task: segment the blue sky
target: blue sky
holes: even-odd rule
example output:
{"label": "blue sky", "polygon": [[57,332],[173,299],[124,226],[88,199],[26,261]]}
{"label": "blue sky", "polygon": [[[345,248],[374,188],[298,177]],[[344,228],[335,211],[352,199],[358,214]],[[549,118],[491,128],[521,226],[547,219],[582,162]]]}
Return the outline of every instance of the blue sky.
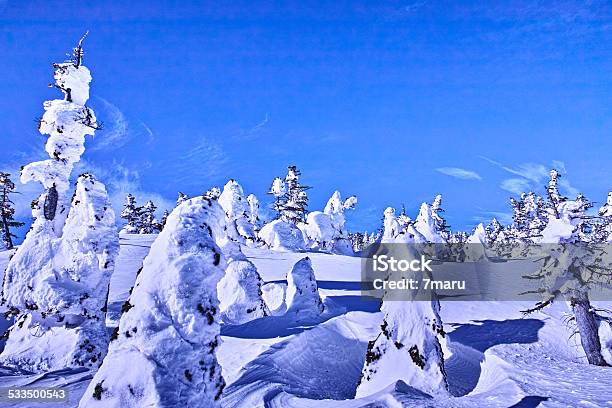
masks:
{"label": "blue sky", "polygon": [[[16,172],[19,166],[44,157],[44,138],[35,130],[35,118],[42,115],[42,101],[59,97],[56,91],[46,87],[52,80],[51,62],[61,61],[85,30],[91,30],[86,43],[85,63],[93,74],[91,105],[106,127],[88,142],[80,170],[91,170],[107,184],[117,203],[128,190],[142,200],[152,198],[162,206],[171,205],[179,190],[196,195],[233,177],[263,200],[273,176],[283,175],[287,164],[296,164],[302,170],[304,183],[311,185],[311,209],[321,209],[334,189],[359,196],[359,207],[348,216],[351,229],[376,229],[386,206],[405,207],[415,217],[419,204],[442,192],[448,220],[453,229],[469,229],[481,220],[509,213],[508,197],[523,189],[541,189],[551,165],[565,172],[565,193],[581,192],[601,204],[612,187],[610,157],[612,145],[612,5],[606,1],[497,2],[411,1],[247,2],[143,2],[22,1],[0,0],[0,47],[3,63],[0,91],[0,169]],[[21,186],[19,215],[24,216],[37,186]]]}

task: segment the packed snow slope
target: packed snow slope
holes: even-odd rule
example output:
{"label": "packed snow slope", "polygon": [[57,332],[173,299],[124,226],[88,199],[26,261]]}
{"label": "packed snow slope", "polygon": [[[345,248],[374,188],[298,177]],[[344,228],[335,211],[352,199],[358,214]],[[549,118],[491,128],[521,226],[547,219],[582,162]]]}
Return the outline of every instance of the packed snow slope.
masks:
{"label": "packed snow slope", "polygon": [[[238,325],[222,325],[222,343],[217,352],[227,386],[222,401],[224,407],[534,407],[612,407],[612,368],[589,366],[584,359],[577,336],[571,337],[565,322],[567,306],[561,302],[528,317],[523,317],[519,311],[533,305],[525,302],[442,302],[441,315],[447,335],[443,347],[451,396],[434,398],[400,382],[390,385],[381,392],[359,399],[354,398],[368,343],[376,334],[382,319],[378,303],[360,297],[360,258],[319,253],[286,253],[245,247],[242,252],[254,263],[266,286],[275,287],[269,292],[281,297],[287,274],[295,263],[306,256],[310,258],[319,290],[325,306],[323,314],[296,321],[292,315],[275,314]],[[65,404],[0,402],[0,407],[76,407],[94,373],[86,370],[61,370],[44,374],[29,374],[0,367],[0,387],[17,386],[39,387],[62,386],[70,391],[70,402]],[[122,303],[126,300],[142,262],[155,236],[121,235],[121,248],[111,286],[109,310],[115,312],[107,320],[110,329],[115,326]],[[4,271],[9,254],[0,252],[0,270]],[[612,305],[597,304],[610,310]],[[612,344],[604,344],[609,351]]]}

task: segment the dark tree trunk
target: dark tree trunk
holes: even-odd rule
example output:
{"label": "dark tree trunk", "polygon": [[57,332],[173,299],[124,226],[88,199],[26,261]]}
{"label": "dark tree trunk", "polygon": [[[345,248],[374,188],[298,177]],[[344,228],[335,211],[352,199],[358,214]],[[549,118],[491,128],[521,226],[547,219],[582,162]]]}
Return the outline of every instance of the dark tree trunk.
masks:
{"label": "dark tree trunk", "polygon": [[44,215],[47,220],[53,220],[55,216],[57,207],[58,198],[58,194],[54,185],[48,190],[43,209]]}
{"label": "dark tree trunk", "polygon": [[595,313],[592,309],[587,293],[570,299],[570,304],[575,317],[578,330],[580,335],[581,343],[588,361],[590,365],[604,366],[608,366],[601,352],[601,344],[598,332],[598,324]]}

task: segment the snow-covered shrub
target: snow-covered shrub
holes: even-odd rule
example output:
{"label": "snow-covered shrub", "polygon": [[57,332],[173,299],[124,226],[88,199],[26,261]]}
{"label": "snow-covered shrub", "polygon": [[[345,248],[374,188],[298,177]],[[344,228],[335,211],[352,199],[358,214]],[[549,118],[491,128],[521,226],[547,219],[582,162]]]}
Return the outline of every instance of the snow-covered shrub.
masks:
{"label": "snow-covered shrub", "polygon": [[[222,249],[227,258],[227,267],[225,270],[225,274],[218,284],[217,289],[220,304],[221,320],[226,323],[241,324],[270,314],[263,299],[261,290],[262,280],[255,265],[244,256],[241,251],[239,245],[233,243],[229,243]],[[228,246],[233,246],[233,250],[228,250]]]}
{"label": "snow-covered shrub", "polygon": [[301,317],[306,317],[323,313],[324,309],[324,305],[319,294],[316,279],[310,258],[305,257],[294,264],[291,270],[287,275],[287,288],[286,295],[287,313],[294,313]]}
{"label": "snow-covered shrub", "polygon": [[304,249],[304,245],[305,245],[303,233],[297,226],[289,222],[278,219],[267,224],[259,231],[258,236],[270,249],[284,251],[298,251]]}
{"label": "snow-covered shrub", "polygon": [[214,219],[220,214],[215,209],[216,203],[203,197],[186,200],[170,214],[165,227],[154,242],[130,297],[124,306],[124,313],[112,337],[108,354],[83,396],[79,407],[129,408],[134,407],[218,407],[224,381],[215,354],[220,341],[219,335],[217,285],[223,274],[225,260],[213,237],[210,225],[218,222]]}
{"label": "snow-covered shrub", "polygon": [[32,230],[7,267],[3,293],[4,300],[16,317],[16,324],[10,329],[8,342],[0,358],[1,364],[14,366],[33,371],[40,371],[70,367],[98,366],[106,352],[108,340],[105,325],[105,306],[110,279],[118,249],[118,238],[113,211],[105,187],[92,176],[87,174],[79,177],[73,201],[60,238],[49,238],[45,230]]}

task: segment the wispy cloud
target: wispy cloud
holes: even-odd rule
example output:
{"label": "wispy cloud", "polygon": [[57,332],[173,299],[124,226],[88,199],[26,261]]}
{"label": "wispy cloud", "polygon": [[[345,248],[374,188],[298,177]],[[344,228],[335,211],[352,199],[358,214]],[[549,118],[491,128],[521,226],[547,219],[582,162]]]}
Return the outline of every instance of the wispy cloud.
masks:
{"label": "wispy cloud", "polygon": [[511,167],[484,156],[478,156],[482,159],[519,178],[511,178],[503,180],[500,185],[502,189],[518,195],[523,192],[536,191],[542,190],[550,177],[549,172],[553,167],[560,172],[562,177],[559,181],[559,185],[562,189],[562,193],[571,196],[576,196],[580,191],[573,187],[567,177],[567,171],[564,161],[553,160],[549,166],[543,164],[533,163],[525,163]]}
{"label": "wispy cloud", "polygon": [[479,174],[474,171],[469,170],[461,168],[453,167],[443,167],[435,169],[436,171],[445,175],[459,179],[468,180],[482,180],[482,178]]}
{"label": "wispy cloud", "polygon": [[508,191],[516,195],[520,195],[521,193],[529,191],[531,184],[529,180],[517,178],[513,178],[509,179],[503,180],[499,187],[502,189]]}
{"label": "wispy cloud", "polygon": [[472,220],[479,223],[483,223],[487,224],[492,221],[493,218],[495,218],[502,224],[507,225],[512,223],[512,214],[503,212],[485,211],[480,215],[472,217]]}
{"label": "wispy cloud", "polygon": [[427,4],[427,1],[423,0],[419,1],[416,1],[405,6],[404,5],[404,10],[409,13],[413,13],[417,11]]}
{"label": "wispy cloud", "polygon": [[115,149],[124,145],[129,140],[129,123],[122,111],[116,106],[107,100],[101,97],[96,97],[96,99],[102,102],[103,110],[97,114],[103,119],[104,127],[101,131],[96,132],[94,136],[94,142],[90,148],[92,151],[99,150]]}

